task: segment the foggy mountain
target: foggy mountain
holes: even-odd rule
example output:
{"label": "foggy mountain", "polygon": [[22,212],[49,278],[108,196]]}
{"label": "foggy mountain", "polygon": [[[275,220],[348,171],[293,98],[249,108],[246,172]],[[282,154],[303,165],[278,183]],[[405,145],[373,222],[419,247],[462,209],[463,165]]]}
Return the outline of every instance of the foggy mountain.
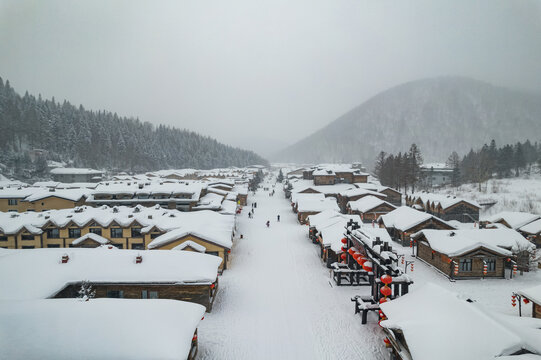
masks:
{"label": "foggy mountain", "polygon": [[511,143],[528,139],[535,141],[541,140],[541,95],[522,92],[494,86],[477,80],[459,77],[443,77],[414,81],[400,85],[380,93],[337,119],[322,129],[274,155],[274,160],[297,162],[342,162],[361,161],[371,168],[378,153],[383,150],[388,153],[395,153],[407,151],[412,143],[416,143],[420,148],[426,161],[445,161],[454,149],[462,156],[472,148],[477,148],[495,139],[498,144]]}
{"label": "foggy mountain", "polygon": [[253,152],[225,145],[211,138],[189,131],[161,125],[157,126],[135,119],[122,117],[106,111],[87,111],[82,106],[76,107],[65,101],[61,104],[53,99],[46,100],[27,94],[20,96],[10,85],[8,80],[4,83],[0,77],[0,163],[14,170],[30,167],[29,150],[38,149],[45,150],[47,160],[63,161],[72,163],[77,166],[133,171],[146,171],[170,168],[197,168],[206,169],[219,167],[244,166],[267,163],[267,161]]}

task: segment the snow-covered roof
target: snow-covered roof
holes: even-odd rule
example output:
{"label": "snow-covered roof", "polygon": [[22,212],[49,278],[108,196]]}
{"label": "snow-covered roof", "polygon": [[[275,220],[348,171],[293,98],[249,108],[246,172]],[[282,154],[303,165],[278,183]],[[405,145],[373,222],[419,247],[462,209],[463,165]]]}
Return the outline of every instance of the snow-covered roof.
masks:
{"label": "snow-covered roof", "polygon": [[221,210],[218,212],[221,214],[235,215],[236,214],[237,206],[237,202],[232,200],[224,200],[221,205]]}
{"label": "snow-covered roof", "polygon": [[518,293],[523,296],[536,303],[541,305],[541,284],[536,286],[525,289],[521,290],[520,290],[516,293]]}
{"label": "snow-covered roof", "polygon": [[528,234],[537,234],[541,233],[541,219],[539,219],[537,220],[532,222],[519,228],[518,230]]}
{"label": "snow-covered roof", "polygon": [[87,233],[72,242],[72,245],[78,245],[88,239],[92,240],[100,244],[104,245],[110,243],[110,240],[99,235],[94,233]]}
{"label": "snow-covered roof", "polygon": [[60,175],[60,174],[65,175],[72,175],[70,174],[77,175],[99,175],[103,174],[103,171],[96,170],[87,168],[63,168],[60,167],[49,170],[51,174]]}
{"label": "snow-covered roof", "polygon": [[[117,251],[100,248],[92,249],[76,248],[49,249],[5,250],[6,254],[0,257],[0,300],[42,299],[53,296],[68,284],[87,280],[92,283],[160,283],[183,284],[210,284],[216,280],[218,267],[222,261],[220,257],[188,251],[134,250],[125,250]],[[61,259],[64,254],[68,255],[69,259],[67,263],[62,263]],[[138,255],[142,256],[142,262],[137,264],[135,260]]]}
{"label": "snow-covered roof", "polygon": [[457,204],[462,202],[478,208],[482,207],[475,201],[466,199],[459,197],[449,195],[430,193],[424,192],[421,192],[410,195],[414,202],[420,200],[425,208],[426,208],[429,202],[436,206],[440,205],[444,210],[449,208]]}
{"label": "snow-covered roof", "polygon": [[384,198],[388,197],[386,195],[378,192],[363,188],[354,188],[347,190],[340,193],[341,196],[346,197],[351,197],[363,195],[368,195],[376,197]]}
{"label": "snow-covered roof", "polygon": [[149,208],[139,205],[133,208],[122,206],[112,207],[104,206],[96,208],[88,206],[83,206],[71,209],[52,210],[41,212],[30,212],[20,213],[0,212],[0,232],[7,234],[17,233],[24,227],[28,229],[36,229],[36,233],[41,233],[40,228],[50,223],[62,229],[72,222],[78,226],[83,226],[91,222],[95,222],[104,227],[108,227],[113,222],[125,228],[135,222],[141,225],[143,234],[155,227],[162,231],[168,231],[189,225],[198,226],[212,224],[213,227],[228,228],[231,234],[234,227],[235,220],[234,216],[222,214],[208,210],[203,210],[195,212],[183,212],[173,209],[163,209],[158,205]]}
{"label": "snow-covered roof", "polygon": [[[475,302],[471,303],[459,298],[456,294],[432,283],[427,284],[406,295],[380,305],[388,320],[381,321],[383,328],[400,330],[404,336],[412,359],[465,360],[493,359],[505,355],[512,355],[523,348],[536,354],[541,354],[541,320],[534,319],[513,318],[485,311],[479,306]],[[531,326],[532,320],[534,320],[535,326]]]}
{"label": "snow-covered roof", "polygon": [[217,210],[221,209],[221,205],[224,199],[225,198],[221,195],[211,192],[204,195],[206,196],[201,197],[197,205],[193,207],[193,210]]}
{"label": "snow-covered roof", "polygon": [[[432,219],[436,219],[443,223],[447,223],[442,220],[430,214],[416,210],[410,207],[405,206],[401,206],[392,211],[387,214],[380,216],[379,219],[388,228],[394,228],[401,231],[407,231],[412,228],[428,220]],[[453,226],[447,224],[451,227]]]}
{"label": "snow-covered roof", "polygon": [[312,174],[314,176],[335,176],[335,172],[333,170],[329,170],[322,169],[318,170],[314,170]]}
{"label": "snow-covered roof", "polygon": [[352,211],[357,211],[365,213],[377,207],[385,204],[395,209],[395,206],[381,199],[371,195],[369,195],[357,200],[348,202],[348,205]]}
{"label": "snow-covered roof", "polygon": [[[129,360],[142,359],[171,360],[186,359],[191,349],[192,338],[205,312],[204,306],[189,302],[160,299],[147,300],[98,298],[87,301],[76,299],[56,299],[21,301],[0,301],[0,349],[1,357],[7,359],[65,359],[82,358],[90,360],[106,359]],[[29,331],[32,335],[29,340]]]}
{"label": "snow-covered roof", "polygon": [[306,218],[311,227],[315,227],[331,218],[341,217],[344,215],[340,213],[340,212],[333,209],[329,209],[331,210],[326,210],[318,213],[318,214],[310,215]]}
{"label": "snow-covered roof", "polygon": [[473,230],[423,230],[413,235],[414,238],[419,238],[422,234],[432,249],[449,256],[458,256],[478,248],[483,247],[500,254],[504,256],[508,256],[519,251],[529,249],[536,247],[516,231],[511,229],[475,229]]}
{"label": "snow-covered roof", "polygon": [[183,250],[187,248],[188,247],[190,247],[195,250],[202,253],[205,253],[206,249],[206,247],[195,242],[190,240],[188,240],[180,244],[171,249],[174,250]]}
{"label": "snow-covered roof", "polygon": [[318,212],[326,210],[334,210],[339,211],[339,208],[334,198],[325,198],[323,199],[301,199],[297,200],[297,208],[298,212]]}
{"label": "snow-covered roof", "polygon": [[325,199],[325,195],[320,193],[292,193],[291,195],[291,199],[292,203],[296,203],[301,200],[321,200]]}
{"label": "snow-covered roof", "polygon": [[55,197],[72,201],[78,201],[89,196],[90,191],[86,189],[70,189],[56,190],[52,191],[49,189],[40,189],[25,198],[24,201],[28,202],[32,202],[44,199],[50,197]]}
{"label": "snow-covered roof", "polygon": [[486,221],[493,222],[498,222],[505,221],[511,228],[516,229],[520,228],[528,224],[541,218],[541,216],[534,214],[523,212],[518,212],[504,211],[489,217]]}
{"label": "snow-covered roof", "polygon": [[231,241],[232,234],[231,229],[229,226],[221,224],[210,224],[206,223],[195,224],[185,223],[185,225],[157,237],[149,243],[148,248],[152,249],[160,247],[175,241],[186,236],[191,235],[202,239],[228,249],[232,248],[232,239]]}

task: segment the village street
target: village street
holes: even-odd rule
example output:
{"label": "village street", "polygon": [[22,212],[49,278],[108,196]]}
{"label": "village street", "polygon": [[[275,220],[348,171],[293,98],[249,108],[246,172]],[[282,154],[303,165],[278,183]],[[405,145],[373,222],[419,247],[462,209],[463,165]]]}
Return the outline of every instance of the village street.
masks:
{"label": "village street", "polygon": [[[211,314],[206,314],[199,328],[199,358],[206,359],[381,359],[388,357],[383,341],[383,336],[375,318],[366,325],[361,325],[360,317],[353,314],[354,307],[350,299],[353,295],[367,293],[367,288],[335,287],[330,280],[328,270],[320,261],[317,248],[307,238],[307,227],[299,224],[279,184],[277,183],[275,196],[269,197],[267,191],[260,190],[255,196],[250,194],[249,203],[238,217],[238,230],[245,238],[237,240],[232,251],[233,257],[231,266],[220,278],[220,289]],[[253,201],[258,203],[253,220],[247,217]],[[277,214],[281,214],[281,223],[276,222]],[[264,226],[268,219],[271,223],[270,228]],[[263,186],[272,188],[273,182]]]}

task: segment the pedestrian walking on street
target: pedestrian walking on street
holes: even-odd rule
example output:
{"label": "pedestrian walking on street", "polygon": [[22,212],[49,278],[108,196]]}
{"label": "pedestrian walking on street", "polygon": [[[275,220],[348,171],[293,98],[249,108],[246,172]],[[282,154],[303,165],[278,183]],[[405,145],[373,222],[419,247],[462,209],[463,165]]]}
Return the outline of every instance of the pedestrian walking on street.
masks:
{"label": "pedestrian walking on street", "polygon": [[269,219],[266,223],[267,228],[271,227],[270,226],[270,222]]}
{"label": "pedestrian walking on street", "polygon": [[277,222],[280,222],[280,215],[277,215]]}

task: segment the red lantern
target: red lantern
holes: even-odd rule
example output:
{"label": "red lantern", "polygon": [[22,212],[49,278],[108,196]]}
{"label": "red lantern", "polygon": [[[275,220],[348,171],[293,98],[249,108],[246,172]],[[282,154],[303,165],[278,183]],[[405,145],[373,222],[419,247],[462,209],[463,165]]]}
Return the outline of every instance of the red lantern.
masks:
{"label": "red lantern", "polygon": [[412,263],[410,264],[411,272],[415,271],[414,270],[414,263]]}
{"label": "red lantern", "polygon": [[513,267],[513,275],[516,275],[517,273],[517,268],[518,268],[516,264],[514,264]]}
{"label": "red lantern", "polygon": [[348,251],[349,250],[345,247],[341,247],[341,249],[344,253]]}
{"label": "red lantern", "polygon": [[488,269],[487,264],[484,264],[483,267],[483,275],[487,275],[488,271]]}
{"label": "red lantern", "polygon": [[210,286],[211,289],[214,289],[215,288],[215,284],[213,282]]}
{"label": "red lantern", "polygon": [[413,240],[410,240],[410,248],[414,247],[413,246]]}
{"label": "red lantern", "polygon": [[340,256],[342,260],[345,260],[346,258],[346,254],[344,253],[343,252]]}
{"label": "red lantern", "polygon": [[343,244],[347,244],[347,239],[346,238],[342,238],[341,241]]}
{"label": "red lantern", "polygon": [[390,275],[386,274],[380,277],[381,282],[385,284],[386,285],[388,285],[392,283],[392,277]]}
{"label": "red lantern", "polygon": [[381,294],[385,296],[386,297],[390,296],[392,293],[392,291],[390,287],[386,286],[385,286],[380,289]]}
{"label": "red lantern", "polygon": [[354,255],[354,251],[353,248],[349,248],[348,251],[349,254],[353,256]]}
{"label": "red lantern", "polygon": [[385,298],[380,298],[379,301],[380,304],[390,301],[388,298],[384,297]]}
{"label": "red lantern", "polygon": [[364,270],[368,272],[372,272],[373,268],[372,267],[372,262],[370,261],[365,261],[362,266]]}
{"label": "red lantern", "polygon": [[389,339],[387,337],[385,338],[384,339],[384,343],[387,345],[385,346],[389,346],[391,344]]}
{"label": "red lantern", "polygon": [[402,256],[401,260],[401,264],[404,264],[405,262],[404,256]]}
{"label": "red lantern", "polygon": [[527,304],[529,303],[529,300],[527,298],[523,298],[524,303]]}
{"label": "red lantern", "polygon": [[361,266],[365,265],[363,264],[368,260],[363,256],[361,254],[357,260],[357,261]]}

